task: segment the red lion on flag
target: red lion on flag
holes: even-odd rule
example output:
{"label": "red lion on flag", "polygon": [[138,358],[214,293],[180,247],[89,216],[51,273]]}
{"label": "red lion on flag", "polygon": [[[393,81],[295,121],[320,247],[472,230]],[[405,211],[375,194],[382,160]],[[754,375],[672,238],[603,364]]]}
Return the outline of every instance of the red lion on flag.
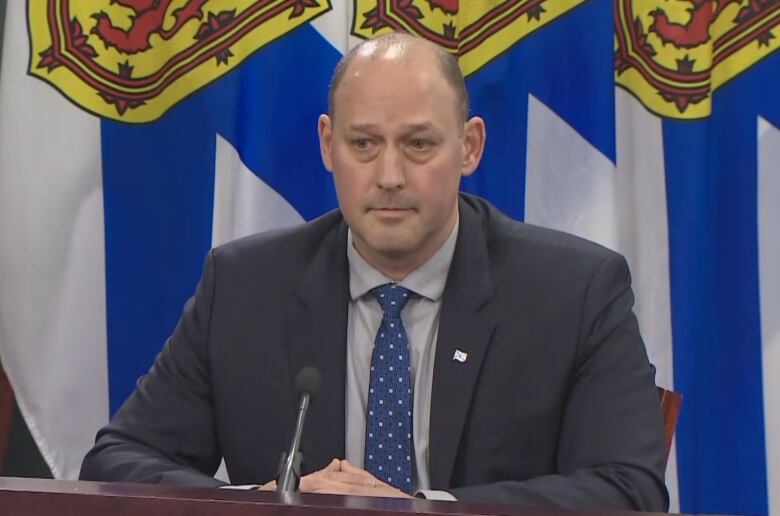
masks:
{"label": "red lion on flag", "polygon": [[725,7],[732,3],[739,3],[740,0],[689,0],[692,5],[689,10],[691,17],[687,24],[679,24],[671,22],[663,10],[657,9],[651,13],[654,21],[649,30],[656,33],[664,43],[669,43],[682,48],[693,48],[705,43],[710,39],[709,29],[711,24]]}
{"label": "red lion on flag", "polygon": [[169,30],[163,30],[163,24],[172,0],[114,0],[115,3],[132,10],[135,14],[131,15],[132,23],[128,30],[116,27],[105,12],[96,13],[92,16],[98,21],[91,32],[98,35],[107,47],[113,47],[124,54],[133,54],[150,49],[150,38],[152,34],[158,34],[164,39],[169,39],[179,31],[184,24],[191,19],[202,19],[203,15],[201,8],[208,0],[189,0],[184,6],[173,11],[175,22]]}

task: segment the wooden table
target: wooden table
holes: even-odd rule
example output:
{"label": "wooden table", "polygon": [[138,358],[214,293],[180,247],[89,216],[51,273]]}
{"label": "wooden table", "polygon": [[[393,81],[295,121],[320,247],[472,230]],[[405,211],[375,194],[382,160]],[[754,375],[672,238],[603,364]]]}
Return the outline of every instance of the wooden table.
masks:
{"label": "wooden table", "polygon": [[273,492],[244,491],[221,489],[75,481],[64,481],[0,477],[0,516],[65,515],[83,516],[102,515],[120,516],[129,515],[153,516],[202,515],[242,516],[247,515],[330,516],[338,514],[375,514],[384,516],[413,514],[422,515],[454,515],[565,516],[628,515],[637,516],[637,512],[574,511],[489,505],[402,499],[302,494],[285,495]]}

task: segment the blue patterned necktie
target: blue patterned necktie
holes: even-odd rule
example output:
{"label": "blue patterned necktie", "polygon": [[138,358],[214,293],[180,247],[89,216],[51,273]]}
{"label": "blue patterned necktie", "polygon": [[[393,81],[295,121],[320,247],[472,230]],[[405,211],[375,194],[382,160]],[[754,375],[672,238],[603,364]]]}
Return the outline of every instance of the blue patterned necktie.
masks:
{"label": "blue patterned necktie", "polygon": [[403,308],[412,295],[410,291],[396,284],[385,284],[372,290],[383,311],[383,318],[376,337],[372,354],[367,409],[364,462],[365,469],[378,479],[399,489],[407,494],[411,493],[412,416],[411,367],[409,345],[400,315]]}

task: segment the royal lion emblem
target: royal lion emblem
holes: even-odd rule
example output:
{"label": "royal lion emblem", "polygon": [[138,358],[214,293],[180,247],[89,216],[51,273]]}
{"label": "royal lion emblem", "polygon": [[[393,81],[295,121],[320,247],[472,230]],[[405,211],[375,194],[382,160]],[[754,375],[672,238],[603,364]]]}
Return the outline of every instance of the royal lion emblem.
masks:
{"label": "royal lion emblem", "polygon": [[331,9],[329,0],[28,0],[28,16],[32,53],[28,72],[50,83],[78,105],[100,116],[133,123],[149,122],[156,119],[178,101],[227,72],[260,47]]}
{"label": "royal lion emblem", "polygon": [[393,31],[403,31],[415,34],[439,44],[457,56],[464,75],[469,75],[529,34],[585,1],[583,0],[463,0],[355,0],[355,13],[352,34],[365,39]]}
{"label": "royal lion emblem", "polygon": [[711,113],[711,95],[718,87],[745,70],[780,47],[780,0],[615,0],[615,66],[617,83],[632,92],[652,111],[662,116],[677,118],[701,118]]}

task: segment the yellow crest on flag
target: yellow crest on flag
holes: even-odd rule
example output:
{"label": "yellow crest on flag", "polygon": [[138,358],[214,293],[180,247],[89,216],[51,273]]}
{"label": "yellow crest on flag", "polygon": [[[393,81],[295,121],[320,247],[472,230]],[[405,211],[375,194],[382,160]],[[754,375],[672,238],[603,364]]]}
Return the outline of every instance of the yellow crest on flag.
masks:
{"label": "yellow crest on flag", "polygon": [[650,110],[664,117],[687,119],[707,117],[711,112],[711,93],[720,86],[780,47],[780,0],[615,0],[615,71],[617,83],[634,94]]}
{"label": "yellow crest on flag", "polygon": [[229,71],[260,47],[331,9],[330,0],[28,0],[28,16],[31,50],[29,73],[50,83],[76,104],[100,116],[131,123],[154,121],[180,100]]}
{"label": "yellow crest on flag", "polygon": [[437,43],[457,56],[464,75],[469,75],[506,50],[522,38],[580,4],[585,0],[422,0],[355,0],[355,12],[352,30],[353,35],[366,39],[393,31],[403,31],[412,33]]}

